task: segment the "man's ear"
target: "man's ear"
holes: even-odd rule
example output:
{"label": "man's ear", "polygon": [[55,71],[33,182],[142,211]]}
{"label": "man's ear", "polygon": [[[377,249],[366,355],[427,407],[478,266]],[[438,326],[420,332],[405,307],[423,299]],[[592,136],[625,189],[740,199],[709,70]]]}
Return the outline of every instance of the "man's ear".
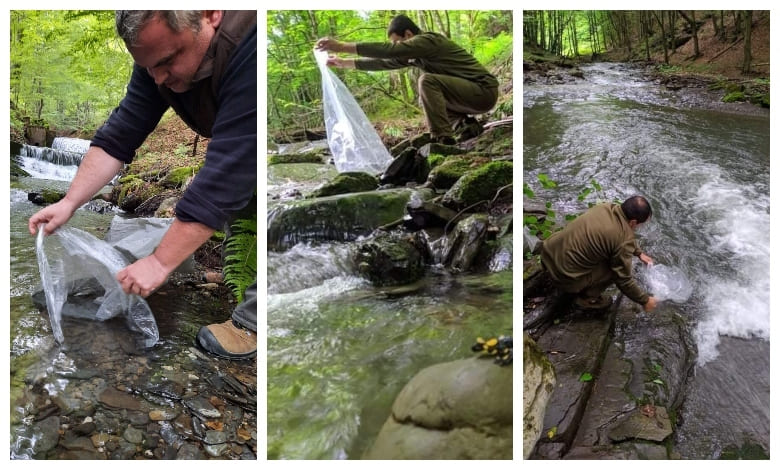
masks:
{"label": "man's ear", "polygon": [[629,220],[629,225],[632,229],[636,229],[636,228],[639,224],[637,220],[633,219],[631,220]]}
{"label": "man's ear", "polygon": [[412,32],[412,31],[408,29],[404,31],[404,38],[407,39],[411,38],[415,36]]}
{"label": "man's ear", "polygon": [[207,24],[211,25],[215,30],[220,25],[223,18],[223,10],[203,10],[203,16]]}

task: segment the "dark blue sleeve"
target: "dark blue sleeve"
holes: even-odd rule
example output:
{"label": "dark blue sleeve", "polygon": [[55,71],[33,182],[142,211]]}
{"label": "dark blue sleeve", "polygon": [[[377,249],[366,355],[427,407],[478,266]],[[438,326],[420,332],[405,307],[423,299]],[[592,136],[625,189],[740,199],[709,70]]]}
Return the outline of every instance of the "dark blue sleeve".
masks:
{"label": "dark blue sleeve", "polygon": [[238,46],[223,75],[217,98],[217,112],[211,139],[208,146],[204,165],[195,177],[176,207],[176,217],[185,222],[197,222],[221,231],[225,223],[247,204],[255,192],[257,184],[257,51],[255,27]]}
{"label": "dark blue sleeve", "polygon": [[105,123],[96,133],[90,144],[101,148],[113,157],[129,164],[134,159],[135,152],[154,129],[169,106],[159,93],[156,84],[146,71],[134,64],[126,95],[117,108],[115,108]]}

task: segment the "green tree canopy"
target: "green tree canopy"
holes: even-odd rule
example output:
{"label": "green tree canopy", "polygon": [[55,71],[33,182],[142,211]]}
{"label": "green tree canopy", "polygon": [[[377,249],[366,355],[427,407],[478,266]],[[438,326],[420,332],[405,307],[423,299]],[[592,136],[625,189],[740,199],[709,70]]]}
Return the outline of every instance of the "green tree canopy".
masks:
{"label": "green tree canopy", "polygon": [[[392,10],[372,11],[338,10],[317,11],[309,10],[268,11],[267,18],[267,58],[268,122],[270,132],[287,128],[314,128],[323,126],[323,115],[321,107],[321,77],[312,53],[316,40],[322,37],[330,37],[347,42],[387,42],[386,28],[395,15],[404,13],[414,20],[422,30],[439,32],[449,37],[475,55],[478,60],[488,66],[493,62],[510,58],[512,53],[512,11],[434,10]],[[421,117],[417,102],[416,69],[406,68],[398,71],[377,73],[356,73],[352,70],[334,70],[351,91],[368,116],[374,119]]]}
{"label": "green tree canopy", "polygon": [[132,60],[123,43],[114,33],[114,11],[54,11],[14,10],[10,13],[10,95],[12,111],[11,123],[25,118],[58,128],[81,129],[94,129],[103,121],[124,95],[132,67]]}

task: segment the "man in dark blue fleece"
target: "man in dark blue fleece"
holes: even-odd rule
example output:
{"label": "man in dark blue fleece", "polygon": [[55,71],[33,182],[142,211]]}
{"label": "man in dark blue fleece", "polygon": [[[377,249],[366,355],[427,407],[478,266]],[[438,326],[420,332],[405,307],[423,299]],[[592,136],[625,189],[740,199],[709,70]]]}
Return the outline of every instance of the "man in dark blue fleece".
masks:
{"label": "man in dark blue fleece", "polygon": [[[256,11],[142,11],[116,11],[116,27],[135,63],[125,97],[96,134],[64,199],[39,211],[29,219],[29,230],[34,235],[39,224],[45,223],[47,235],[69,220],[77,208],[84,204],[116,175],[125,163],[130,163],[139,147],[158,124],[164,112],[170,107],[196,132],[210,138],[205,163],[176,206],[176,218],[154,253],[132,264],[116,275],[126,293],[148,296],[166,280],[169,274],[209,239],[215,230],[221,229],[252,199],[257,183],[257,132]],[[228,358],[250,358],[256,355],[256,284],[246,290],[245,299],[226,323],[204,326],[198,334],[198,342],[210,352]]]}

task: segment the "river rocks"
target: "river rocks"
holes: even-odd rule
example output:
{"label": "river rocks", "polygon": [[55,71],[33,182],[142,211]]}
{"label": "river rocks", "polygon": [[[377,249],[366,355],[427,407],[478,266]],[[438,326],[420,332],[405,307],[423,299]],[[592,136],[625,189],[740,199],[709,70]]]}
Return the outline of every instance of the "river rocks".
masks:
{"label": "river rocks", "polygon": [[405,236],[389,234],[381,234],[360,244],[356,257],[356,264],[360,273],[372,282],[376,286],[389,286],[409,284],[421,278],[423,273],[423,267],[422,256],[410,238]]}
{"label": "river rocks", "polygon": [[126,441],[135,444],[142,444],[144,437],[143,432],[131,426],[127,427],[122,436]]}
{"label": "river rocks", "polygon": [[350,193],[369,191],[376,189],[379,185],[378,179],[372,175],[362,172],[344,172],[312,193],[311,197],[322,197]]}
{"label": "river rocks", "polygon": [[432,366],[422,370],[401,390],[392,407],[392,414],[385,423],[372,447],[364,454],[363,459],[512,459],[512,367],[501,367],[486,358],[471,358]]}
{"label": "river rocks", "polygon": [[543,430],[543,421],[548,401],[554,390],[556,380],[553,366],[529,335],[524,334],[523,365],[523,458],[528,460]]}
{"label": "river rocks", "polygon": [[206,418],[218,418],[222,416],[221,414],[207,399],[200,396],[193,397],[183,400],[184,405],[197,415]]}
{"label": "river rocks", "polygon": [[172,410],[157,410],[153,410],[149,412],[149,419],[153,421],[168,421],[176,418],[179,414]]}
{"label": "river rocks", "polygon": [[631,412],[621,421],[616,424],[609,430],[608,435],[610,440],[617,442],[633,439],[639,439],[658,442],[661,442],[672,434],[672,426],[667,412],[665,407],[651,405],[647,404]]}
{"label": "river rocks", "polygon": [[111,408],[117,409],[140,410],[141,406],[139,400],[132,395],[119,391],[111,387],[107,387],[98,397],[99,402]]}
{"label": "river rocks", "polygon": [[[501,161],[495,161],[463,175],[445,195],[442,202],[445,206],[458,210],[475,206],[481,202],[488,203],[496,198],[499,189],[512,184],[513,178],[513,162]],[[511,187],[502,190],[498,197],[511,199],[512,195]]]}
{"label": "river rocks", "polygon": [[44,454],[55,447],[59,441],[60,419],[58,416],[51,416],[33,425],[32,430],[32,434],[37,437],[33,440],[32,449],[33,453],[38,454]]}
{"label": "river rocks", "polygon": [[[268,212],[268,248],[274,250],[284,250],[300,242],[306,242],[327,240],[336,241],[353,241],[359,236],[368,234],[380,226],[402,219],[412,191],[408,189],[392,189],[387,190],[356,193],[281,203]],[[417,190],[426,199],[425,191]]]}

